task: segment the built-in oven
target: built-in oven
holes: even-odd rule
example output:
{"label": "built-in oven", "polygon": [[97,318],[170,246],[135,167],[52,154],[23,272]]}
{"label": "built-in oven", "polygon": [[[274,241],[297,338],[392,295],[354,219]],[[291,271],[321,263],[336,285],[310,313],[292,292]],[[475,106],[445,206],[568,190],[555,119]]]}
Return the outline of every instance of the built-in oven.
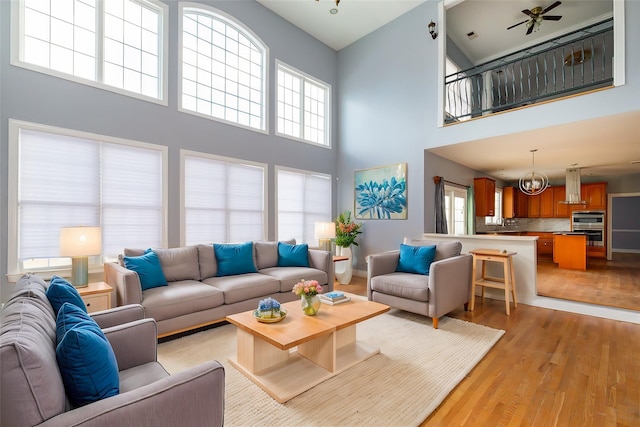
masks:
{"label": "built-in oven", "polygon": [[575,232],[583,232],[587,237],[587,244],[590,246],[595,246],[604,247],[604,241],[605,217],[605,211],[573,211],[571,215],[571,229]]}

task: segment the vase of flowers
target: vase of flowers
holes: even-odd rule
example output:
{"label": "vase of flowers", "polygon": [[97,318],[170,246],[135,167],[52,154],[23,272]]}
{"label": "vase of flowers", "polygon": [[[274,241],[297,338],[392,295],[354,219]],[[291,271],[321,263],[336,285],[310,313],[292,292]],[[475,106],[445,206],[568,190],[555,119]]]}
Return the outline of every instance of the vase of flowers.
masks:
{"label": "vase of flowers", "polygon": [[336,278],[340,284],[349,284],[351,280],[353,272],[353,268],[352,264],[353,256],[351,246],[359,246],[355,240],[358,234],[362,233],[360,230],[362,223],[357,223],[351,220],[351,211],[344,211],[335,219],[336,227],[336,237],[335,239],[337,255],[347,257],[346,261],[336,262],[334,271]]}
{"label": "vase of flowers", "polygon": [[322,287],[317,280],[302,280],[293,286],[292,292],[301,297],[301,304],[303,312],[307,315],[313,316],[317,314],[321,305],[321,301],[318,294],[322,292]]}
{"label": "vase of flowers", "polygon": [[362,223],[357,223],[351,220],[351,212],[347,210],[342,213],[335,219],[336,227],[335,245],[340,247],[347,248],[351,246],[351,245],[358,246],[358,244],[355,240],[358,234],[361,234],[360,228],[362,227]]}

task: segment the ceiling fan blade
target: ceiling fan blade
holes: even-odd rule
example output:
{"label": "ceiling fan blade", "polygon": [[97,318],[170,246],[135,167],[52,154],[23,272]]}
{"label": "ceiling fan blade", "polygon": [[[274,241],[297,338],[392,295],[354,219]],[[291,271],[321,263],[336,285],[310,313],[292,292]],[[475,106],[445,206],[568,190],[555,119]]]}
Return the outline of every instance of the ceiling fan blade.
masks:
{"label": "ceiling fan blade", "polygon": [[544,9],[541,13],[541,14],[545,14],[547,12],[560,5],[561,3],[560,1],[556,1],[556,2]]}
{"label": "ceiling fan blade", "polygon": [[522,12],[523,13],[528,16],[532,17],[536,17],[535,16],[530,10],[526,9],[522,10]]}
{"label": "ceiling fan blade", "polygon": [[532,33],[534,28],[534,25],[530,25],[532,26],[529,26],[528,31],[527,29],[526,35],[528,35]]}
{"label": "ceiling fan blade", "polygon": [[563,16],[542,16],[542,19],[545,20],[559,21],[562,17]]}
{"label": "ceiling fan blade", "polygon": [[511,26],[507,28],[507,30],[511,29],[520,25],[523,24],[529,20],[525,20],[525,21],[520,22]]}

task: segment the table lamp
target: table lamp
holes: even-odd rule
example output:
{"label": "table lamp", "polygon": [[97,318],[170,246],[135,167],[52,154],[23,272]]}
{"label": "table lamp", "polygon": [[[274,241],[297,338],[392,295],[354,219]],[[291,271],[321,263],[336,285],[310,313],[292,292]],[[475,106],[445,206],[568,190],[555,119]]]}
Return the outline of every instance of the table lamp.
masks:
{"label": "table lamp", "polygon": [[335,238],[335,222],[315,222],[315,238],[319,240],[319,249],[331,252],[331,239]]}
{"label": "table lamp", "polygon": [[101,228],[97,226],[75,226],[73,227],[64,227],[60,229],[60,257],[72,257],[72,270],[71,283],[76,287],[84,287],[88,286],[88,256],[101,255]]}

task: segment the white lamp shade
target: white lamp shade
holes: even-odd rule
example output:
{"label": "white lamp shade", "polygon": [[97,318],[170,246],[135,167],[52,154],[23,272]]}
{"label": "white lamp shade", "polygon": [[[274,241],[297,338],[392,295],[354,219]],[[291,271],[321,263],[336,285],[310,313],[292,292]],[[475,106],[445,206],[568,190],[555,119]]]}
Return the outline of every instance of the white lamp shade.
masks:
{"label": "white lamp shade", "polygon": [[60,229],[60,256],[67,257],[83,257],[87,256],[100,255],[102,250],[101,237],[101,228],[96,226],[79,226],[75,227],[64,227]]}
{"label": "white lamp shade", "polygon": [[334,222],[315,222],[315,239],[330,239],[335,238],[336,234],[335,235],[336,230]]}

